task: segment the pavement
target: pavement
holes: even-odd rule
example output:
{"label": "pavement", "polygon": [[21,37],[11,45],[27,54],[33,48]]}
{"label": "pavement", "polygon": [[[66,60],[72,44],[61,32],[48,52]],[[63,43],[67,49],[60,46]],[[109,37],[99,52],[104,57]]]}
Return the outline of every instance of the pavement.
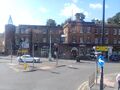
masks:
{"label": "pavement", "polygon": [[[104,77],[104,90],[117,90],[117,84],[115,80],[116,76],[118,73],[112,73],[110,74],[105,74]],[[97,84],[93,84],[95,85],[90,89],[89,89],[88,82],[89,81],[86,81],[80,85],[79,89],[78,90],[99,90],[100,88],[100,77],[98,77]]]}

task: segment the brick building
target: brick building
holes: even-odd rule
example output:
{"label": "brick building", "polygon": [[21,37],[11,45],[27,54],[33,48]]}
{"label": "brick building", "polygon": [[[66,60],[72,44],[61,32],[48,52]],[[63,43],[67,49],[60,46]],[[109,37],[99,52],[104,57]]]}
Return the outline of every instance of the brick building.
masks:
{"label": "brick building", "polygon": [[34,55],[37,56],[47,57],[49,52],[50,40],[50,33],[51,35],[51,40],[52,54],[53,52],[54,46],[55,44],[59,44],[61,41],[62,27],[58,26],[48,26],[32,25],[20,25],[16,27],[15,36],[15,48],[16,48],[15,52],[19,54],[26,54],[24,53],[31,54],[32,56],[32,51],[34,48]]}
{"label": "brick building", "polygon": [[[15,54],[25,54],[25,53],[33,55],[32,54],[34,49],[34,55],[37,56],[44,57],[48,57],[48,55],[50,47],[50,35],[51,37],[51,52],[53,56],[54,51],[56,48],[57,46],[58,56],[60,58],[74,58],[76,53],[76,55],[77,55],[89,57],[90,55],[91,49],[93,49],[93,46],[97,46],[102,44],[102,25],[94,22],[85,22],[84,19],[84,15],[81,15],[77,14],[76,16],[76,20],[69,20],[63,27],[59,26],[50,26],[32,25],[23,25],[15,26],[11,24],[7,24],[5,27],[5,52],[6,54],[10,54],[12,49],[12,52],[13,50]],[[113,47],[113,53],[115,54],[119,54],[120,56],[120,26],[108,24],[105,25],[104,39],[105,43],[104,44],[105,46],[109,46]],[[105,52],[106,54],[107,56],[107,52]]]}
{"label": "brick building", "polygon": [[[93,48],[93,46],[103,45],[102,44],[102,26],[101,24],[97,24],[93,22],[86,22],[78,20],[74,20],[76,21],[71,21],[66,24],[63,28],[63,30],[65,37],[64,44],[66,48],[67,49],[62,49],[67,51],[63,51],[64,53],[66,52],[65,56],[71,57],[72,55],[72,50],[75,50],[78,55],[83,56],[89,56],[92,48]],[[120,42],[120,26],[107,24],[105,25],[104,40],[104,45],[107,46],[112,46],[113,48],[113,53],[119,54],[120,56],[120,46],[119,48]],[[107,56],[107,54],[109,52],[105,52]]]}

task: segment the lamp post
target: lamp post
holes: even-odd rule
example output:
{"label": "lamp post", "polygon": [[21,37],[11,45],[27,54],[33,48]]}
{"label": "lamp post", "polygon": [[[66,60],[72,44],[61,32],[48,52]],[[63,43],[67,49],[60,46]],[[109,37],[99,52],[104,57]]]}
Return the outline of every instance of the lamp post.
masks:
{"label": "lamp post", "polygon": [[[103,17],[102,24],[102,45],[104,45],[104,31],[105,19],[105,0],[103,0],[103,15],[102,19]],[[100,85],[100,90],[101,90],[105,89],[103,88],[104,84],[104,72],[103,74],[104,70],[103,65],[101,68],[101,72]]]}
{"label": "lamp post", "polygon": [[50,38],[49,41],[49,61],[53,60],[51,58],[51,31],[49,31]]}
{"label": "lamp post", "polygon": [[102,23],[102,45],[104,45],[104,33],[105,21],[105,0],[103,0],[103,10]]}

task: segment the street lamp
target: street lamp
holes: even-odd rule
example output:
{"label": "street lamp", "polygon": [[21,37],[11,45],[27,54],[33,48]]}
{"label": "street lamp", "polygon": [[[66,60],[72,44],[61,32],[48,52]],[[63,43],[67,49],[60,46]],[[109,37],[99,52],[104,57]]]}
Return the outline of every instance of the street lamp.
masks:
{"label": "street lamp", "polygon": [[51,31],[49,31],[50,36],[49,43],[49,61],[53,60],[50,58],[52,57],[51,54]]}
{"label": "street lamp", "polygon": [[[103,0],[103,15],[102,19],[103,17],[102,28],[102,45],[104,45],[104,31],[105,19],[105,0]],[[103,74],[104,70],[103,65],[101,68],[101,72],[100,85],[100,90],[101,90],[105,89],[103,88],[104,84],[104,72]]]}

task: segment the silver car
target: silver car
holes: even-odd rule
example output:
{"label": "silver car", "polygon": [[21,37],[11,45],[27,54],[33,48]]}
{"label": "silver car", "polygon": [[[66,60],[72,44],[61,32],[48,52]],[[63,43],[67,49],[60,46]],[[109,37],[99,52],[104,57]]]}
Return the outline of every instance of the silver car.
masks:
{"label": "silver car", "polygon": [[40,58],[36,57],[32,57],[29,55],[23,55],[18,57],[17,58],[18,62],[34,62],[32,61],[40,63]]}

